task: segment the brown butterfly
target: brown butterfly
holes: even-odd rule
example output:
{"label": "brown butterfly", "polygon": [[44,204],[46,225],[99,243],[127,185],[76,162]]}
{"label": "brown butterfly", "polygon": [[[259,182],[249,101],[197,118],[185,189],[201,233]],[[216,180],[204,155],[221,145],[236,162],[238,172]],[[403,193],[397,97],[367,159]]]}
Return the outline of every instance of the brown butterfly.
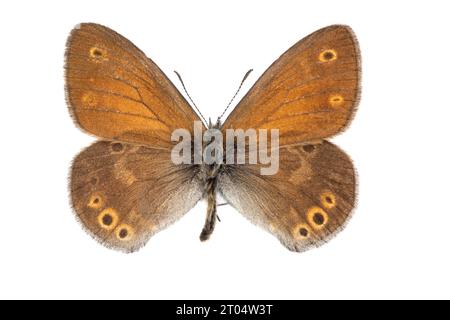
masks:
{"label": "brown butterfly", "polygon": [[96,24],[88,23],[79,25],[72,31],[67,43],[66,60],[66,91],[69,108],[75,122],[85,131],[101,138],[76,156],[71,170],[70,189],[72,203],[79,221],[92,236],[105,246],[129,252],[135,251],[145,245],[152,235],[171,224],[192,208],[199,200],[206,198],[208,202],[206,221],[200,239],[207,240],[213,231],[216,218],[216,194],[220,193],[227,202],[252,221],[274,235],[290,250],[301,251],[321,245],[342,229],[349,218],[355,203],[356,186],[355,171],[349,157],[337,147],[325,139],[342,131],[350,122],[358,104],[360,81],[360,55],[357,41],[349,26],[333,25],[317,31],[298,42],[273,63],[231,113],[223,125],[218,121],[214,128],[224,131],[228,129],[279,129],[279,171],[273,175],[260,175],[261,164],[174,164],[171,160],[171,151],[174,145],[170,135],[175,129],[184,128],[193,134],[193,122],[201,120],[189,104],[155,63],[129,41],[109,28]]}

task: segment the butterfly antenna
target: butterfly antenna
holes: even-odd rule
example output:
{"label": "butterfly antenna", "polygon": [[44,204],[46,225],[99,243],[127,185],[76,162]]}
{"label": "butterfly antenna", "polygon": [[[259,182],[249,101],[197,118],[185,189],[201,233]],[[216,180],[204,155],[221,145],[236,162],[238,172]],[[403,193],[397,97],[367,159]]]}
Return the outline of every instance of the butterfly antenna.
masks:
{"label": "butterfly antenna", "polygon": [[182,79],[180,74],[176,71],[173,72],[177,75],[177,76],[182,85],[183,89],[192,104],[197,111],[200,116],[204,122],[204,123],[208,123],[207,122],[203,115],[200,111],[191,97],[188,92]]}
{"label": "butterfly antenna", "polygon": [[223,112],[218,119],[218,121],[222,118],[234,100],[238,94],[243,85],[245,81],[253,70],[254,69],[251,69],[247,71],[242,80],[236,92],[232,98]]}
{"label": "butterfly antenna", "polygon": [[217,206],[224,206],[230,204],[228,203],[219,203],[221,204],[217,204]]}

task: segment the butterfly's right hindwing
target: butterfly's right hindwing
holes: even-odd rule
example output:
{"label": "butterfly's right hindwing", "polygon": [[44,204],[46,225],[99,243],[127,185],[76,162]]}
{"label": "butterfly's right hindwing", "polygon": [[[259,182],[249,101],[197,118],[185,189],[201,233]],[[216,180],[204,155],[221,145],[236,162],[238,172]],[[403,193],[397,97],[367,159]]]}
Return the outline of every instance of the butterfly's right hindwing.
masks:
{"label": "butterfly's right hindwing", "polygon": [[262,227],[274,235],[289,249],[295,251],[304,251],[310,248],[319,246],[332,237],[344,227],[348,220],[355,204],[356,192],[356,178],[354,169],[351,161],[347,155],[333,144],[324,141],[314,145],[293,146],[280,149],[280,168],[276,174],[264,176],[260,174],[261,165],[229,166],[219,177],[219,189],[224,198],[242,214],[256,224]]}

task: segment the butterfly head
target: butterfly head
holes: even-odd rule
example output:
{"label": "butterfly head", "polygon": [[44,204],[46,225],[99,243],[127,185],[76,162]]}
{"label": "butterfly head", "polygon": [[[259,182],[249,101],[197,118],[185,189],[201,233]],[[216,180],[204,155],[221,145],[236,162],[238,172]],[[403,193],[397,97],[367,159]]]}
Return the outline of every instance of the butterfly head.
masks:
{"label": "butterfly head", "polygon": [[211,118],[209,118],[208,125],[208,129],[220,129],[221,127],[221,121],[220,116],[215,123],[215,124],[212,123]]}

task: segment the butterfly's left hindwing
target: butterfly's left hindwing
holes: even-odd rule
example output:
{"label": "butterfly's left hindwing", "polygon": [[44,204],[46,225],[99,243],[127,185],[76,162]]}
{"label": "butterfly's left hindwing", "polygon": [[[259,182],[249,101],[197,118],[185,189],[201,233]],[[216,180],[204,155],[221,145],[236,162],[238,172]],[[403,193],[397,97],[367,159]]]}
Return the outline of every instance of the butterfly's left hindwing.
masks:
{"label": "butterfly's left hindwing", "polygon": [[317,247],[325,242],[344,227],[355,204],[356,188],[355,172],[351,161],[347,155],[337,147],[326,141],[316,144],[300,145],[280,148],[280,169],[275,175],[260,175],[261,165],[228,165],[219,178],[219,189],[225,199],[242,214],[274,235],[289,249],[295,251],[304,251],[312,247]]}
{"label": "butterfly's left hindwing", "polygon": [[97,240],[104,245],[127,252],[135,251],[144,245],[151,236],[179,218],[193,207],[202,196],[203,188],[202,184],[198,177],[197,169],[191,166],[183,165],[176,166],[171,162],[169,150],[137,146],[118,142],[101,141],[95,143],[83,151],[75,158],[71,172],[70,188],[73,207],[79,220],[86,230]]}

